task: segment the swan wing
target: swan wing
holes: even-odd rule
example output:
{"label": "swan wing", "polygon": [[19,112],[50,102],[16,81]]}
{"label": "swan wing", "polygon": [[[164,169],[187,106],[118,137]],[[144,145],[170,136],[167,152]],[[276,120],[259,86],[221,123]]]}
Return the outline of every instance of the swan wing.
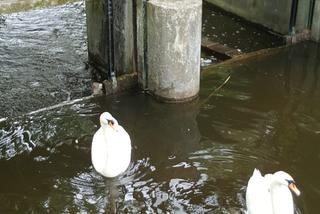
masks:
{"label": "swan wing", "polygon": [[110,163],[112,159],[112,166],[110,165],[110,168],[114,168],[113,170],[119,174],[125,171],[129,165],[131,160],[131,140],[128,134],[123,127],[119,126],[116,132],[115,131],[114,141],[117,143],[112,144],[110,151],[114,151],[110,154]]}
{"label": "swan wing", "polygon": [[263,177],[258,169],[255,169],[252,176],[250,178],[248,182],[246,193],[246,199],[247,213],[250,214],[273,214],[272,207],[271,197],[269,189],[270,184],[269,184],[268,180]]}
{"label": "swan wing", "polygon": [[105,136],[104,136],[102,128],[101,128],[94,134],[91,147],[91,157],[92,163],[96,171],[102,174],[104,168],[107,161],[107,146],[105,142]]}

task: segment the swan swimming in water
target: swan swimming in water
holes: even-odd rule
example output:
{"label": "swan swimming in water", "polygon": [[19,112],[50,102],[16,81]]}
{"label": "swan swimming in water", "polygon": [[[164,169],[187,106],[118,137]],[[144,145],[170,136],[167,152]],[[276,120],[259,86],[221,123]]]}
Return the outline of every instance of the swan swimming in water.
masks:
{"label": "swan swimming in water", "polygon": [[101,126],[94,135],[92,142],[91,155],[92,163],[96,171],[106,177],[114,177],[120,174],[125,171],[128,167],[130,163],[131,159],[131,142],[130,138],[128,134],[123,127],[119,125],[116,119],[108,112],[105,112],[100,115],[100,124]]}
{"label": "swan swimming in water", "polygon": [[247,214],[294,214],[294,207],[292,195],[290,190],[298,196],[300,195],[300,192],[296,186],[294,180],[287,172],[279,171],[273,174],[267,174],[263,177],[258,169],[254,169],[253,174],[249,180],[246,192],[246,196]]}

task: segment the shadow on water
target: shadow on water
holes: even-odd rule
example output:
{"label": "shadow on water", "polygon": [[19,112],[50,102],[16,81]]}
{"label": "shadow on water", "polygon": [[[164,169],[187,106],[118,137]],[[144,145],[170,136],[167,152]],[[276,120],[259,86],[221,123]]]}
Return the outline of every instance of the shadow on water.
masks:
{"label": "shadow on water", "polygon": [[[147,95],[135,91],[116,96],[94,98],[75,104],[26,116],[12,118],[0,123],[1,172],[0,181],[0,203],[2,212],[71,213],[79,212],[98,213],[206,213],[242,213],[245,209],[245,189],[247,181],[256,166],[264,173],[284,170],[292,174],[303,193],[297,200],[297,213],[316,213],[319,208],[320,190],[320,174],[317,168],[320,163],[320,115],[319,82],[320,62],[319,45],[309,42],[289,47],[277,54],[244,61],[231,65],[222,65],[211,71],[203,71],[200,98],[192,102],[174,105],[159,103]],[[96,173],[91,165],[90,158],[91,139],[98,126],[99,113],[107,110],[111,112],[127,130],[131,137],[133,145],[132,163],[127,171],[117,179],[105,179]],[[227,78],[229,80],[221,87]]]}

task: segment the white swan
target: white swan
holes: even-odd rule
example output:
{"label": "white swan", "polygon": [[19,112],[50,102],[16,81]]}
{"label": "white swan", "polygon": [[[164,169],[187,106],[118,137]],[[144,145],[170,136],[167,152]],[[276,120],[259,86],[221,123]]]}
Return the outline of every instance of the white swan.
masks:
{"label": "white swan", "polygon": [[263,177],[258,169],[254,169],[253,174],[249,180],[246,192],[246,196],[247,214],[294,214],[294,207],[292,195],[290,190],[298,196],[300,195],[300,191],[298,190],[292,177],[288,173],[281,171],[279,171],[273,174],[267,174]]}
{"label": "white swan", "polygon": [[96,171],[106,177],[114,177],[120,174],[126,170],[130,163],[131,159],[131,142],[130,138],[128,134],[123,127],[119,125],[116,119],[112,117],[111,113],[105,112],[100,115],[100,122],[101,126],[94,135],[92,142],[91,155],[92,163]]}

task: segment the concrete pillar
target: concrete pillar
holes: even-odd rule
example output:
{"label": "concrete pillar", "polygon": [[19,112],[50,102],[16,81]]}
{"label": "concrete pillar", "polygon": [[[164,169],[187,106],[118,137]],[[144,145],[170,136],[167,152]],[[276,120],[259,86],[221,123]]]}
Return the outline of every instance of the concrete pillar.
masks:
{"label": "concrete pillar", "polygon": [[147,78],[148,88],[154,95],[167,101],[178,102],[192,99],[198,95],[200,83],[200,63],[201,41],[202,4],[202,0],[148,0],[146,14],[147,22],[146,26],[147,36],[147,57]]}
{"label": "concrete pillar", "polygon": [[114,68],[117,76],[126,73],[130,73],[135,71],[134,66],[134,61],[133,16],[132,0],[112,0],[113,28],[111,29],[113,33],[113,48],[109,46],[108,14],[108,6],[106,0],[86,0],[87,31],[88,39],[88,43],[89,61],[103,74],[104,78],[107,76],[109,63],[110,59],[108,54],[110,49],[111,48],[114,56]]}

